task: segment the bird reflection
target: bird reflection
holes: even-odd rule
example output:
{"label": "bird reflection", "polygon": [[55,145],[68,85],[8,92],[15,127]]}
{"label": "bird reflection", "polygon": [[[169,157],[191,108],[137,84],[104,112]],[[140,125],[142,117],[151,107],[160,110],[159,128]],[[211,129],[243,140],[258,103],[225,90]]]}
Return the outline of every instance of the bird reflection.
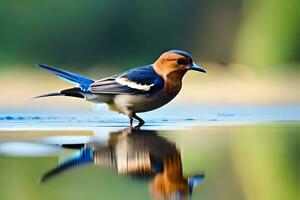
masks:
{"label": "bird reflection", "polygon": [[149,130],[142,130],[131,128],[127,128],[120,131],[110,133],[109,138],[106,143],[95,143],[97,142],[82,144],[69,144],[61,145],[65,148],[71,148],[78,149],[76,154],[58,164],[58,166],[45,173],[41,178],[42,183],[47,181],[52,178],[71,168],[78,167],[84,164],[93,164],[99,166],[112,168],[117,170],[118,174],[139,178],[145,178],[150,180],[149,189],[153,199],[183,199],[191,195],[193,190],[204,178],[204,174],[200,174],[194,175],[188,178],[183,176],[181,156],[180,153],[175,144],[160,136],[155,131]]}

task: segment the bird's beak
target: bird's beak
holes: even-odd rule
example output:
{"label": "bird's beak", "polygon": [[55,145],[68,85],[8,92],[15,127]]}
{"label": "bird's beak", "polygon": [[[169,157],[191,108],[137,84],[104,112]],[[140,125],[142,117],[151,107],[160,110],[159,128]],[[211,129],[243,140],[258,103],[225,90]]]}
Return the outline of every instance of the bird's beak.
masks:
{"label": "bird's beak", "polygon": [[199,66],[194,63],[193,63],[187,67],[189,67],[189,70],[193,70],[201,72],[206,73],[206,70],[201,66]]}

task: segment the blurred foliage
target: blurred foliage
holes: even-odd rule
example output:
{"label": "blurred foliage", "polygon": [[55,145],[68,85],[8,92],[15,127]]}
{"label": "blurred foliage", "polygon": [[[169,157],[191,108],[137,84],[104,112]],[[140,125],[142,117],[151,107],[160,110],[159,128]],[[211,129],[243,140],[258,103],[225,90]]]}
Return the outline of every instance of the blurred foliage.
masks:
{"label": "blurred foliage", "polygon": [[53,65],[71,65],[83,69],[95,65],[121,67],[135,66],[150,63],[164,51],[172,49],[180,49],[188,51],[199,61],[213,61],[224,63],[235,61],[259,67],[299,61],[299,0],[288,0],[284,2],[277,0],[226,0],[188,0],[184,1],[176,0],[154,1],[90,0],[86,1],[72,0],[28,0],[24,1],[12,0],[2,0],[0,4],[0,67],[19,65],[29,66],[34,63],[45,63]]}
{"label": "blurred foliage", "polygon": [[190,52],[197,57],[201,56],[209,60],[227,61],[234,36],[238,26],[238,17],[241,4],[239,0],[231,0],[224,2],[220,0],[206,1],[186,0],[188,1],[172,0],[161,1],[157,0],[150,1],[94,0],[85,1],[71,0],[60,0],[46,1],[30,0],[21,2],[16,0],[2,0],[0,8],[0,22],[1,26],[0,39],[0,63],[34,63],[65,64],[79,66],[90,66],[95,64],[126,65],[137,65],[150,63],[164,51],[172,49],[182,49]]}
{"label": "blurred foliage", "polygon": [[300,11],[299,13],[300,5],[300,0],[288,0],[284,1],[278,0],[247,0],[243,10],[243,19],[236,45],[235,57],[238,62],[247,64],[257,68],[269,69],[275,67],[279,67],[287,63],[300,62]]}

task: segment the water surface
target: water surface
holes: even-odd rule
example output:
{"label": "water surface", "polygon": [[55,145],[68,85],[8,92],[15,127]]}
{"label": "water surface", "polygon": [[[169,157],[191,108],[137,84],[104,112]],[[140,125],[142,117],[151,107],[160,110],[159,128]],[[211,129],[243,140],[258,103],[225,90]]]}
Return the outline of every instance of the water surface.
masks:
{"label": "water surface", "polygon": [[299,159],[300,151],[299,116],[295,110],[290,108],[273,109],[267,108],[254,112],[252,108],[231,112],[225,109],[218,109],[200,114],[191,111],[189,115],[175,115],[166,113],[155,117],[147,115],[148,124],[140,130],[126,128],[128,121],[119,117],[115,120],[87,114],[79,115],[48,114],[12,113],[1,114],[0,119],[1,128],[0,137],[0,199],[101,199],[150,199],[154,198],[231,199],[296,199],[300,194]]}

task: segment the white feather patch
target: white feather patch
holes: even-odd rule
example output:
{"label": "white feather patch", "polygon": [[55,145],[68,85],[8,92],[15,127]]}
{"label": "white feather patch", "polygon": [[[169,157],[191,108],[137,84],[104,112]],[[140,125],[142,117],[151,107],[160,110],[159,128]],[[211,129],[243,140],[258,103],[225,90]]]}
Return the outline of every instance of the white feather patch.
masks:
{"label": "white feather patch", "polygon": [[126,79],[128,78],[123,77],[119,77],[115,79],[115,81],[122,85],[125,85],[131,88],[145,91],[149,91],[154,84],[149,85],[137,83],[133,81]]}

